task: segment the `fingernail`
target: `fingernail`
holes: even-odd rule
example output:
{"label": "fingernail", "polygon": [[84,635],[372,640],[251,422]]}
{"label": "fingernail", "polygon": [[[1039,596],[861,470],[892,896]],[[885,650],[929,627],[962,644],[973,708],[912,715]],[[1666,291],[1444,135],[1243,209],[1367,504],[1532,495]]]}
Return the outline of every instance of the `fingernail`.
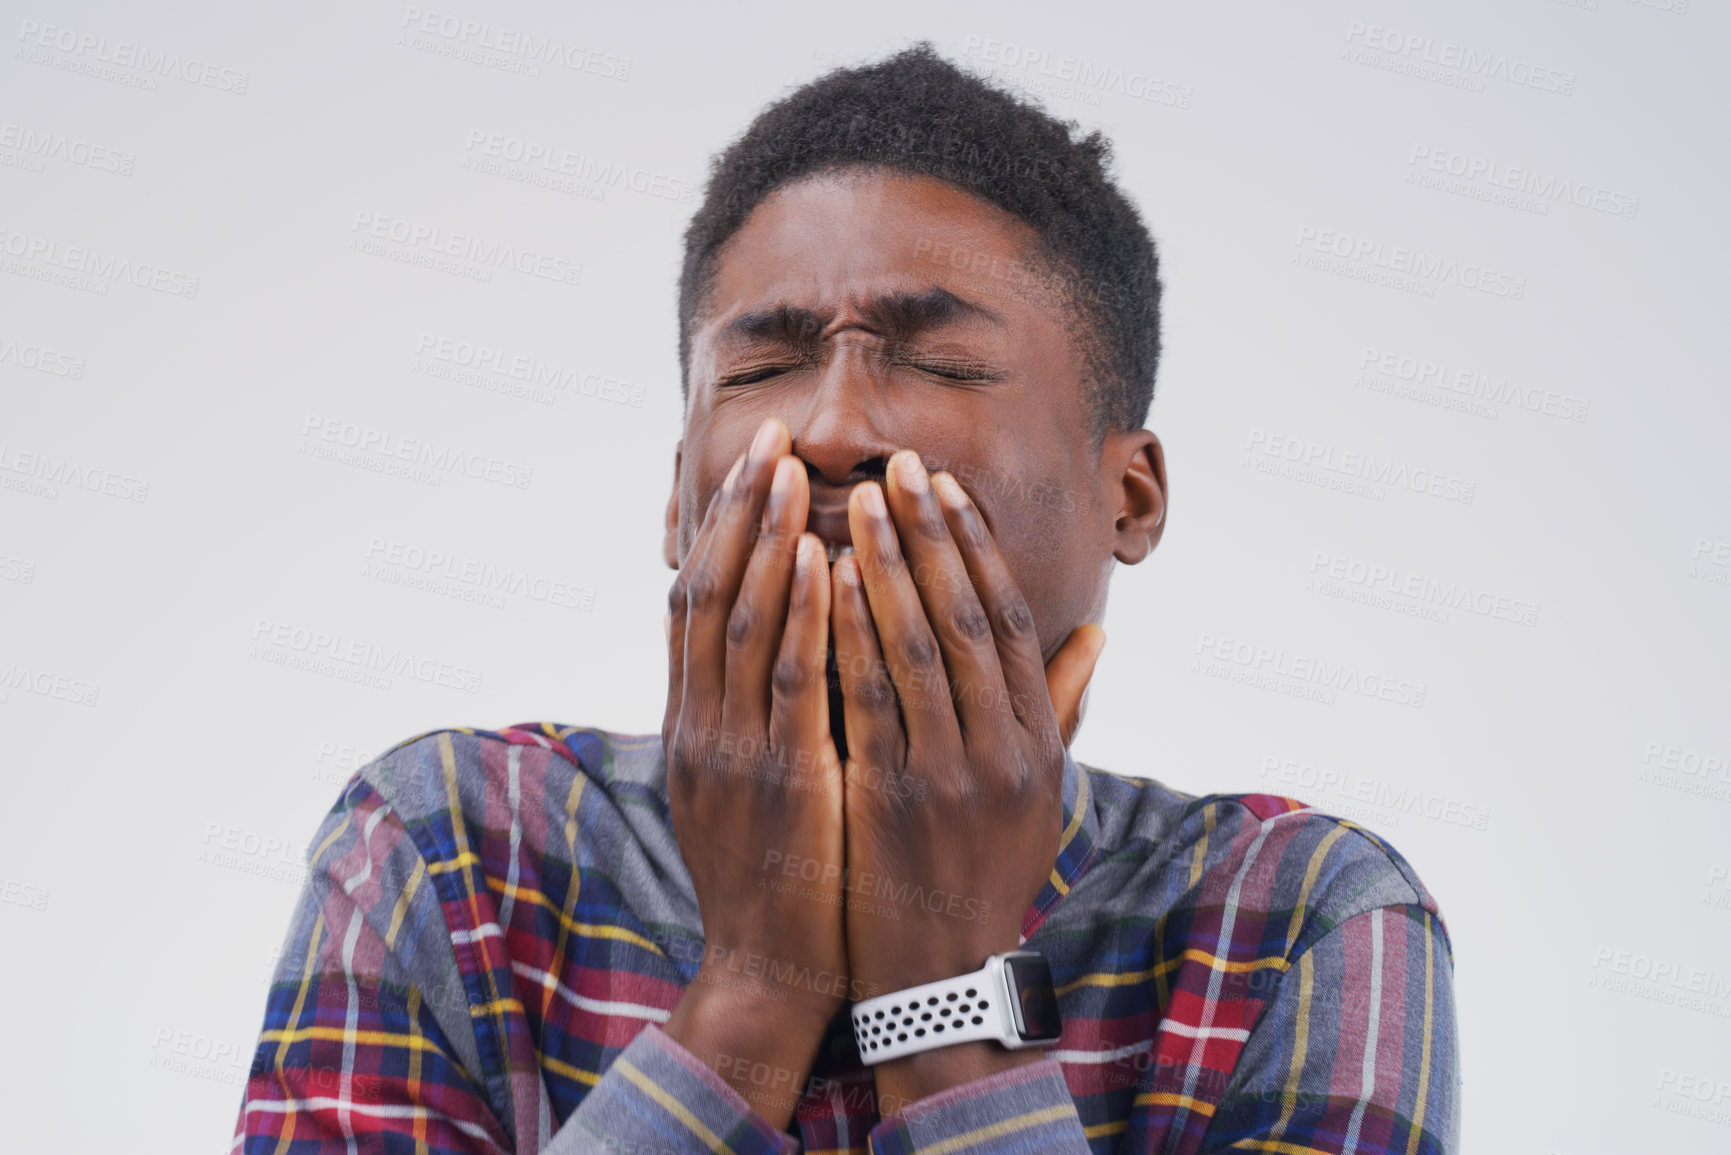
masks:
{"label": "fingernail", "polygon": [[798,541],[795,561],[797,573],[803,577],[808,576],[815,570],[822,555],[822,545],[818,539],[808,534],[803,534]]}
{"label": "fingernail", "polygon": [[772,513],[779,513],[782,506],[788,497],[797,463],[793,457],[784,457],[778,462],[772,479],[770,499],[770,506]]}
{"label": "fingernail", "polygon": [[928,490],[927,474],[916,452],[910,450],[901,452],[898,456],[897,466],[899,483],[909,492],[916,495],[923,494]]}
{"label": "fingernail", "polygon": [[726,477],[721,490],[725,493],[731,493],[742,470],[746,458],[743,454],[734,463]]}
{"label": "fingernail", "polygon": [[772,451],[777,437],[774,418],[766,418],[759,428],[750,447],[750,458],[755,461],[760,460],[768,455]]}
{"label": "fingernail", "polygon": [[881,488],[876,484],[869,481],[861,484],[861,503],[863,511],[870,517],[880,519],[887,517],[887,512]]}

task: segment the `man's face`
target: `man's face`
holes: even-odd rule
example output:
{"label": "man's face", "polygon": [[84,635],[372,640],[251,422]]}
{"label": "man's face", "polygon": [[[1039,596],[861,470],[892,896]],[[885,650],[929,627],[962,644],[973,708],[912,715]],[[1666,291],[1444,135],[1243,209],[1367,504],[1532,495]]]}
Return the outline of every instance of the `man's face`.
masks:
{"label": "man's face", "polygon": [[1120,453],[1096,457],[1082,395],[1083,363],[1062,298],[1032,288],[1027,273],[1036,240],[1029,226],[947,183],[881,169],[851,169],[786,185],[758,206],[721,252],[711,294],[692,331],[687,415],[668,515],[667,563],[677,568],[688,552],[709,501],[763,419],[779,416],[792,432],[792,453],[805,462],[812,492],[808,528],[834,550],[849,542],[847,500],[855,483],[883,478],[888,457],[900,448],[916,450],[929,470],[949,470],[976,502],[1033,613],[1048,660],[1075,627],[1102,617],[1109,567],[1118,541]]}

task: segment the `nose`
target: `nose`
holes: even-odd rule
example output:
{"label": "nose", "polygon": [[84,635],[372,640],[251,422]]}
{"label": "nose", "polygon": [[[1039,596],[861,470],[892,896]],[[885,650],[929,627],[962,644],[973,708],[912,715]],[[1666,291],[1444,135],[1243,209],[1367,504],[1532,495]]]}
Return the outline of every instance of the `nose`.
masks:
{"label": "nose", "polygon": [[888,458],[898,447],[892,436],[895,423],[893,385],[874,368],[872,351],[857,344],[837,344],[824,367],[818,385],[806,397],[802,411],[789,422],[793,454],[806,462],[815,504],[825,500],[825,490],[849,490],[854,484],[867,479],[884,480]]}

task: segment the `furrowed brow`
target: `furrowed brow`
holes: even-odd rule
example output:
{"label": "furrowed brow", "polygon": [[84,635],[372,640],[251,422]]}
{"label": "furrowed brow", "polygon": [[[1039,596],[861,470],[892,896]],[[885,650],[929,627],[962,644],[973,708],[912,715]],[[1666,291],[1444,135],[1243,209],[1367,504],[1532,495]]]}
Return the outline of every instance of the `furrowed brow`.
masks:
{"label": "furrowed brow", "polygon": [[792,345],[805,345],[814,342],[823,327],[823,322],[816,312],[802,307],[782,303],[765,309],[744,313],[730,321],[723,329],[719,338],[722,343],[774,343]]}
{"label": "furrowed brow", "polygon": [[892,338],[907,339],[927,330],[939,328],[973,319],[984,320],[1002,328],[1005,322],[994,310],[956,295],[939,286],[922,292],[895,293],[876,298],[866,304],[862,310],[868,319]]}

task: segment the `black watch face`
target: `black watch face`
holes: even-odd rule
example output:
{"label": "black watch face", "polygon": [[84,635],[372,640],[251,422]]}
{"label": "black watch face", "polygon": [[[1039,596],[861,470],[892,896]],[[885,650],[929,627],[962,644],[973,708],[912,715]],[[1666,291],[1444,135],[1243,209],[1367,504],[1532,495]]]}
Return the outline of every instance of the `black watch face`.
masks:
{"label": "black watch face", "polygon": [[1039,955],[1011,956],[1005,960],[1012,992],[1016,1028],[1023,1042],[1056,1042],[1061,1035],[1061,1022],[1050,969],[1045,959]]}

